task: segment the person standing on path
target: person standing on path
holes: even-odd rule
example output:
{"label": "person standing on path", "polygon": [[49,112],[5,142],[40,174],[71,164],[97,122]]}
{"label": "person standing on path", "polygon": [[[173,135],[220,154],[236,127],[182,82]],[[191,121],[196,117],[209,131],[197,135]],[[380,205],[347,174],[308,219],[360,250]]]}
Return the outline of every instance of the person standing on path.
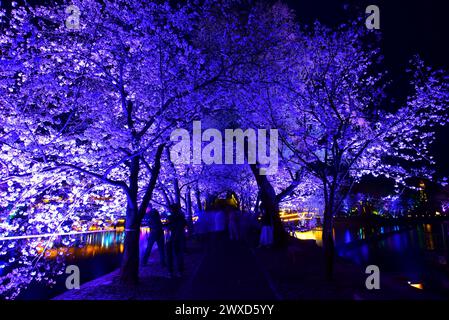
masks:
{"label": "person standing on path", "polygon": [[175,276],[180,276],[183,271],[184,266],[183,253],[185,241],[185,228],[187,225],[187,223],[179,205],[170,205],[170,214],[168,217],[168,222],[167,226],[168,228],[166,246],[167,252],[167,256],[168,270],[171,277]]}
{"label": "person standing on path", "polygon": [[155,209],[148,208],[147,212],[149,215],[149,222],[150,234],[148,238],[148,242],[142,261],[142,265],[145,266],[151,253],[153,246],[156,241],[157,244],[160,258],[160,262],[163,267],[167,266],[166,265],[165,260],[165,243],[163,227],[160,216],[159,212]]}

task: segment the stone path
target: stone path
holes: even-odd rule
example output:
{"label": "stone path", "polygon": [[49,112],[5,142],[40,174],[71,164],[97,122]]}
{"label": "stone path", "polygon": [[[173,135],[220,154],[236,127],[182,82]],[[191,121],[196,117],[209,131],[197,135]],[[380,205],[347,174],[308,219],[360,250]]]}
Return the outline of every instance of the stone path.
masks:
{"label": "stone path", "polygon": [[248,246],[243,241],[232,241],[228,240],[225,234],[215,234],[205,239],[205,255],[196,273],[187,287],[180,294],[180,299],[193,300],[276,300],[276,295],[270,286],[268,281],[260,268],[257,264],[256,258]]}

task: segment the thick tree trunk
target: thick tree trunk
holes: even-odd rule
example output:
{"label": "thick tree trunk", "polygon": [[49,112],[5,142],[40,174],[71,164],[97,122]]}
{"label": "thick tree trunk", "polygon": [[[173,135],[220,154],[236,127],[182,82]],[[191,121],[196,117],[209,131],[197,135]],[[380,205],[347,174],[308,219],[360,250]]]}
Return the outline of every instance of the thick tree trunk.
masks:
{"label": "thick tree trunk", "polygon": [[197,204],[198,211],[201,212],[203,211],[201,200],[200,192],[198,188],[196,188],[195,191],[195,196]]}
{"label": "thick tree trunk", "polygon": [[279,205],[276,198],[276,194],[274,189],[269,181],[265,175],[259,175],[259,170],[256,165],[251,164],[250,166],[253,173],[256,179],[259,188],[260,194],[261,205],[264,210],[264,214],[269,216],[272,223],[274,244],[276,246],[281,246],[286,244],[287,239],[287,235],[279,215]]}
{"label": "thick tree trunk", "polygon": [[155,163],[151,173],[151,177],[142,200],[140,208],[137,203],[138,181],[140,166],[140,157],[135,157],[131,160],[130,171],[130,182],[127,206],[125,229],[124,253],[123,255],[120,276],[120,282],[126,284],[137,284],[139,279],[139,256],[140,252],[139,248],[140,244],[140,228],[142,219],[151,200],[154,189],[157,181],[161,166],[160,162],[163,150],[165,145],[163,144],[158,147],[155,158]]}
{"label": "thick tree trunk", "polygon": [[126,284],[138,284],[139,259],[139,247],[140,225],[140,220],[138,216],[138,212],[137,203],[129,199],[127,208],[125,228],[124,253],[123,254],[120,275],[120,282]]}
{"label": "thick tree trunk", "polygon": [[129,167],[130,168],[129,185],[129,189],[127,197],[127,205],[125,227],[125,233],[124,250],[120,275],[120,282],[127,284],[137,284],[138,280],[139,256],[139,245],[140,225],[141,219],[139,219],[139,210],[137,202],[138,185],[138,181],[140,166],[140,158],[137,156],[131,159]]}
{"label": "thick tree trunk", "polygon": [[176,205],[181,206],[181,195],[179,186],[179,182],[178,178],[174,177],[172,181],[173,181],[174,191],[174,201]]}

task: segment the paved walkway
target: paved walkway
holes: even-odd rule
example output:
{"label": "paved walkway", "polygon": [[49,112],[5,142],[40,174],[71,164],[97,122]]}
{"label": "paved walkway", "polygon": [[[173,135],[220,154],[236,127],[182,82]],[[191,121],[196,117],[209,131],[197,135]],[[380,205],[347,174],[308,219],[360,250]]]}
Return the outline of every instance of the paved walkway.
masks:
{"label": "paved walkway", "polygon": [[180,278],[170,278],[167,269],[162,267],[159,262],[159,257],[156,245],[154,246],[147,265],[143,267],[141,266],[139,272],[139,284],[135,286],[129,286],[120,284],[118,280],[119,276],[119,269],[96,279],[83,284],[79,290],[69,290],[62,294],[54,298],[54,300],[174,300],[178,299],[179,291],[189,282],[191,277],[196,271],[200,262],[205,254],[202,245],[196,241],[189,241],[185,258],[185,269],[184,276]]}
{"label": "paved walkway", "polygon": [[256,262],[256,258],[248,246],[243,241],[231,241],[227,239],[226,235],[217,233],[206,236],[203,241],[205,248],[205,254],[199,266],[197,271],[185,288],[180,293],[179,299],[206,300],[275,300],[276,296],[269,284],[269,282]]}

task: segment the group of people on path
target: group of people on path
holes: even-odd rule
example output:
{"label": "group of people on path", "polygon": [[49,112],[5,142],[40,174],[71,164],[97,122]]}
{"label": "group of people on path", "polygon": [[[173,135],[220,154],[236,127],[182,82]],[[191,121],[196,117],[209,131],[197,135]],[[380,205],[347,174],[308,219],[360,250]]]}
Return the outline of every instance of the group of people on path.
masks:
{"label": "group of people on path", "polygon": [[227,234],[230,240],[240,240],[240,212],[235,208],[228,206],[224,206],[217,208],[213,207],[199,213],[198,223],[195,226],[195,230],[197,234],[215,233],[216,234]]}
{"label": "group of people on path", "polygon": [[187,223],[179,205],[171,205],[169,208],[169,213],[167,219],[167,223],[164,225],[161,220],[159,212],[155,209],[151,207],[147,209],[148,219],[148,224],[150,229],[150,233],[148,237],[148,242],[142,260],[142,265],[146,265],[154,244],[157,243],[160,258],[160,262],[163,267],[167,267],[170,277],[177,276],[178,278],[182,274],[184,267],[183,253],[185,245],[185,229]]}
{"label": "group of people on path", "polygon": [[[184,263],[183,253],[185,246],[185,227],[188,225],[179,205],[170,205],[166,225],[162,224],[159,212],[151,207],[147,210],[150,233],[148,239],[148,243],[142,259],[142,265],[146,265],[154,244],[157,243],[161,263],[163,267],[167,267],[170,276],[180,276],[183,271]],[[211,207],[199,215],[199,220],[195,229],[198,234],[206,233],[227,234],[230,240],[240,240],[240,219],[239,211],[235,208],[231,206],[223,206],[220,208]],[[271,247],[273,244],[273,229],[271,217],[262,213],[259,247]]]}

